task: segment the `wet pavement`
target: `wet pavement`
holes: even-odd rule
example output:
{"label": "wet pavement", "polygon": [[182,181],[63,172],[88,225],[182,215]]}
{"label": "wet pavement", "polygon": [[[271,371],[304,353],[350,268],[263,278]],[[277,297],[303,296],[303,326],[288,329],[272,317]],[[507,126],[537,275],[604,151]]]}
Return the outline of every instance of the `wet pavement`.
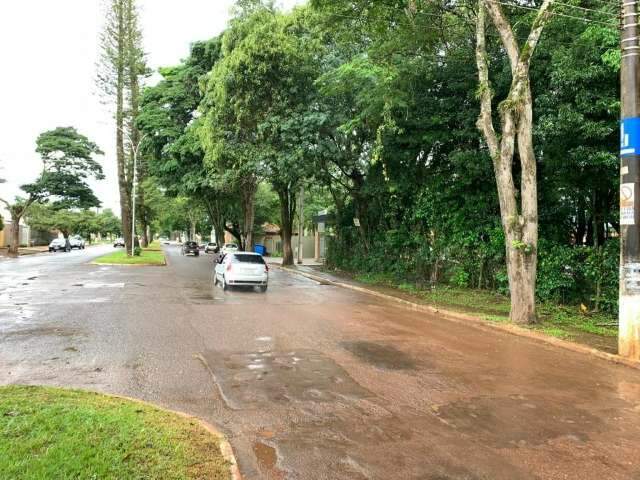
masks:
{"label": "wet pavement", "polygon": [[202,417],[228,434],[246,479],[492,479],[640,479],[640,371],[504,333],[449,322],[434,315],[414,312],[374,297],[326,285],[273,269],[267,294],[246,290],[226,292],[211,286],[211,257],[181,257],[176,247],[170,247],[168,268],[107,267],[88,264],[91,258],[113,249],[101,246],[82,252],[28,257],[0,262],[0,382],[72,386],[136,397]]}

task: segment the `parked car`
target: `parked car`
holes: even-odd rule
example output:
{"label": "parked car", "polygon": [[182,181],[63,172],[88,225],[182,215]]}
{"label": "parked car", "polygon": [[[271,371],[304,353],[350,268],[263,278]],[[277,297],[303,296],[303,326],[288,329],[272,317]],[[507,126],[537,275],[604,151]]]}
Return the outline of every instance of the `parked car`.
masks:
{"label": "parked car", "polygon": [[85,249],[85,242],[83,238],[79,236],[73,236],[75,237],[70,237],[69,242],[70,240],[70,245],[71,249],[75,248],[80,249]]}
{"label": "parked car", "polygon": [[204,249],[205,253],[209,254],[210,253],[216,253],[216,250],[219,250],[216,242],[211,242],[207,244]]}
{"label": "parked car", "polygon": [[114,242],[114,248],[121,247],[125,247],[125,242],[123,238],[117,238]]}
{"label": "parked car", "polygon": [[50,253],[51,252],[56,252],[61,251],[68,252],[72,249],[69,243],[67,243],[67,240],[63,238],[58,238],[51,241],[48,248]]}
{"label": "parked car", "polygon": [[234,243],[227,243],[223,245],[222,249],[222,253],[225,254],[236,252],[239,250],[238,245]]}
{"label": "parked car", "polygon": [[266,292],[268,287],[269,268],[261,255],[255,253],[245,252],[238,252],[234,253],[229,253],[222,257],[221,262],[215,264],[214,279],[214,285],[220,284],[224,290],[228,290],[231,286],[244,286],[259,287],[262,292]]}
{"label": "parked car", "polygon": [[195,256],[199,256],[200,251],[198,243],[193,241],[188,241],[183,244],[182,250],[182,254],[185,255],[192,254]]}

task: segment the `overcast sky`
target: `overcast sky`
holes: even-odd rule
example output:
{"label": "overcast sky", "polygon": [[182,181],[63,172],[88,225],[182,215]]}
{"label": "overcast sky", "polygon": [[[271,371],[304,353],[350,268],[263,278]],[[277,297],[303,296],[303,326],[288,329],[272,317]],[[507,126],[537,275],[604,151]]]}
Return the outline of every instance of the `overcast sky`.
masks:
{"label": "overcast sky", "polygon": [[[73,126],[98,144],[106,153],[101,159],[107,179],[97,183],[94,189],[106,208],[111,208],[119,215],[112,114],[100,102],[95,85],[96,65],[99,50],[98,39],[103,23],[102,0],[21,0],[0,2],[0,48],[3,66],[0,83],[0,176],[8,181],[0,186],[0,198],[12,197],[20,193],[19,186],[34,180],[39,171],[40,162],[35,152],[35,140],[39,133],[60,126]],[[193,41],[211,38],[223,31],[229,19],[229,12],[234,0],[139,0],[144,37],[149,66],[153,69],[175,64],[188,55],[190,45]],[[279,0],[282,8],[289,8],[305,0]]]}

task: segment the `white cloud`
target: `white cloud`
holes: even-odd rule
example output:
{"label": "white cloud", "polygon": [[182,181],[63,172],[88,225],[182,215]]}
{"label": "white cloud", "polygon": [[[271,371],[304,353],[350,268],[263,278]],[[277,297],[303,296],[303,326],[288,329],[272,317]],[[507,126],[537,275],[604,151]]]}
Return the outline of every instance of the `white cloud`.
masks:
{"label": "white cloud", "polygon": [[[99,144],[106,154],[101,160],[108,178],[94,186],[104,206],[118,212],[118,195],[111,114],[100,102],[95,85],[96,64],[99,50],[98,41],[103,22],[101,2],[97,0],[22,0],[0,3],[0,43],[3,55],[3,72],[0,78],[0,175],[8,181],[0,186],[0,197],[11,197],[20,193],[19,186],[33,180],[38,174],[40,162],[34,151],[38,133],[60,126],[73,126]],[[154,70],[161,66],[174,65],[187,56],[191,42],[210,38],[223,31],[228,21],[233,0],[140,0],[141,18],[149,64]],[[304,0],[281,0],[280,4],[286,9]]]}

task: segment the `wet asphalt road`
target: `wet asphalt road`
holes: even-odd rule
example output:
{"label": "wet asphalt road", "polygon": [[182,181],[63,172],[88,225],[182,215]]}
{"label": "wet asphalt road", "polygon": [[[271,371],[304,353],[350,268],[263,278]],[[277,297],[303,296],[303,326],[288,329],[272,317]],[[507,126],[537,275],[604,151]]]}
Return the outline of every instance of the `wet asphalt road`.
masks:
{"label": "wet asphalt road", "polygon": [[640,371],[499,332],[456,324],[370,297],[273,270],[269,292],[238,291],[226,292],[211,286],[211,257],[181,257],[176,247],[168,247],[169,267],[109,267],[90,265],[90,259],[113,249],[109,247],[96,247],[85,251],[0,261],[0,383],[39,384],[71,386],[136,397],[197,415],[217,426],[229,436],[246,479],[519,479],[640,479]]}

